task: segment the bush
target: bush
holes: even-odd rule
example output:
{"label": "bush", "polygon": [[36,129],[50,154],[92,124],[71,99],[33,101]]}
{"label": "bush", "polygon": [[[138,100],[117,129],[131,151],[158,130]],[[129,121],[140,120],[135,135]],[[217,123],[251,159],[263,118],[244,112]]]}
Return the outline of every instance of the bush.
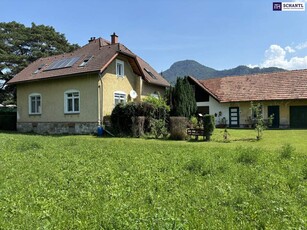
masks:
{"label": "bush", "polygon": [[164,110],[168,112],[170,111],[170,107],[167,105],[166,100],[163,99],[160,95],[160,93],[158,97],[152,96],[150,95],[145,98],[144,102],[146,102],[154,105],[158,108],[163,108],[166,109]]}
{"label": "bush", "polygon": [[212,134],[215,128],[215,119],[213,115],[206,114],[206,116],[205,114],[203,119],[204,127],[204,133],[206,137],[206,141],[210,141],[211,137]]}
{"label": "bush", "polygon": [[140,137],[144,135],[144,129],[145,117],[143,116],[139,116],[137,117],[132,117],[132,133],[133,137]]}
{"label": "bush", "polygon": [[186,133],[187,127],[188,122],[186,117],[170,117],[170,139],[177,140],[185,140],[187,136],[187,131]]}
{"label": "bush", "polygon": [[295,150],[295,149],[292,145],[288,144],[284,144],[281,148],[280,153],[280,157],[283,159],[290,159]]}
{"label": "bush", "polygon": [[113,110],[111,115],[111,119],[112,127],[117,134],[124,135],[131,135],[132,133],[132,122],[131,118],[135,116],[136,116],[136,109],[137,105],[135,103],[131,103],[125,104],[119,103]]}
{"label": "bush", "polygon": [[190,125],[190,127],[195,128],[196,128],[200,125],[199,124],[197,117],[193,116],[192,116],[189,121]]}
{"label": "bush", "polygon": [[151,132],[155,137],[156,139],[161,138],[161,137],[166,138],[168,134],[168,130],[167,130],[165,121],[161,119],[151,119]]}
{"label": "bush", "polygon": [[111,116],[111,123],[114,130],[118,135],[137,135],[137,136],[141,135],[136,133],[139,129],[134,126],[141,125],[134,122],[137,122],[137,117],[143,117],[146,119],[141,122],[143,122],[141,126],[143,127],[141,133],[146,132],[151,132],[152,126],[151,119],[163,120],[166,125],[168,118],[168,111],[167,107],[163,106],[158,106],[154,104],[147,102],[136,103],[132,102],[133,103],[122,104],[118,104],[113,110]]}

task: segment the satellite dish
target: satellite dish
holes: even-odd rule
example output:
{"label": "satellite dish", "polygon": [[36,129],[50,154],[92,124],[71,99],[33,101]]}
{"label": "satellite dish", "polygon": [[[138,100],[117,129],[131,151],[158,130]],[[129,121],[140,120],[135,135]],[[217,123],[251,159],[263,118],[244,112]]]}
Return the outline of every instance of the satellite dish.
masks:
{"label": "satellite dish", "polygon": [[130,96],[133,100],[134,99],[138,96],[136,92],[137,91],[131,90],[130,92]]}

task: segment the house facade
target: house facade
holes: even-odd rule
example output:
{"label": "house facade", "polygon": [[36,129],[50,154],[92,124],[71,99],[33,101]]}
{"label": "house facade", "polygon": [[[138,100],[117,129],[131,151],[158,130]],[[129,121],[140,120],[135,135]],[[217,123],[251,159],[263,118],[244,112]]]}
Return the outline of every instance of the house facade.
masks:
{"label": "house facade", "polygon": [[217,125],[226,125],[229,127],[251,127],[254,121],[254,115],[251,110],[251,101],[255,104],[260,104],[264,119],[268,119],[271,115],[275,116],[272,122],[271,128],[307,128],[307,70],[297,70],[295,71],[290,71],[271,73],[252,75],[218,78],[203,80],[198,80],[192,77],[188,77],[190,84],[194,87],[198,110],[199,113],[206,113],[215,115]]}
{"label": "house facade", "polygon": [[32,132],[53,134],[70,133],[86,134],[95,132],[98,125],[102,124],[104,117],[110,115],[114,107],[121,102],[140,101],[149,95],[163,95],[169,83],[147,63],[139,57],[133,53],[126,47],[118,42],[118,36],[114,33],[111,37],[111,42],[101,38],[91,38],[88,44],[71,53],[42,58],[36,61],[23,70],[7,83],[11,84],[15,84],[17,88],[17,130],[21,132]]}

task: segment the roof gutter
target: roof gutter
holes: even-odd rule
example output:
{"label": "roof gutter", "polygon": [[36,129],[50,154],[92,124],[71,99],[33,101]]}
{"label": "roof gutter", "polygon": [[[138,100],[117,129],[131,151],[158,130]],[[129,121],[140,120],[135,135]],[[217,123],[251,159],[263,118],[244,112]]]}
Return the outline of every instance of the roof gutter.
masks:
{"label": "roof gutter", "polygon": [[109,59],[109,61],[100,69],[99,73],[101,74],[110,64],[110,63],[114,61],[118,55],[118,53],[116,53],[111,57],[113,58]]}
{"label": "roof gutter", "polygon": [[48,80],[58,79],[61,78],[61,79],[70,77],[74,76],[78,76],[86,74],[92,74],[99,73],[99,71],[92,71],[88,72],[75,73],[74,75],[74,73],[67,75],[61,75],[45,78],[34,79],[21,81],[10,83],[8,81],[7,85],[16,85],[30,82],[34,82]]}

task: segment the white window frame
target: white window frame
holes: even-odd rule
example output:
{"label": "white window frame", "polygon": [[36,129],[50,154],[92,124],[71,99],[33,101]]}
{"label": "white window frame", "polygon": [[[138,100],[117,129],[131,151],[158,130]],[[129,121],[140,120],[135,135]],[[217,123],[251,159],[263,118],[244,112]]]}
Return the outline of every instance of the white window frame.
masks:
{"label": "white window frame", "polygon": [[[41,94],[37,93],[33,93],[29,95],[28,100],[28,104],[29,114],[32,115],[41,115],[42,113],[42,98]],[[35,105],[34,112],[32,112],[32,98],[35,98],[35,102],[34,100]],[[39,103],[38,105],[38,101],[37,99],[39,96]]]}
{"label": "white window frame", "polygon": [[[114,94],[114,108],[117,104],[122,103],[126,103],[127,101],[127,94],[125,92],[121,91],[115,91]],[[122,97],[123,99],[123,101],[121,101]],[[121,100],[118,102],[117,101],[117,100]]]}
{"label": "white window frame", "polygon": [[[79,114],[80,112],[80,91],[78,90],[68,90],[64,92],[64,113],[67,114]],[[68,100],[69,100],[72,99],[72,110],[70,111],[69,112],[68,107],[69,103]],[[75,109],[75,100],[78,99],[78,109],[79,110]],[[71,97],[67,94],[76,94],[74,93],[78,93],[78,96],[72,95]]]}
{"label": "white window frame", "polygon": [[116,62],[116,73],[117,77],[124,77],[124,62],[120,60],[117,59]]}

